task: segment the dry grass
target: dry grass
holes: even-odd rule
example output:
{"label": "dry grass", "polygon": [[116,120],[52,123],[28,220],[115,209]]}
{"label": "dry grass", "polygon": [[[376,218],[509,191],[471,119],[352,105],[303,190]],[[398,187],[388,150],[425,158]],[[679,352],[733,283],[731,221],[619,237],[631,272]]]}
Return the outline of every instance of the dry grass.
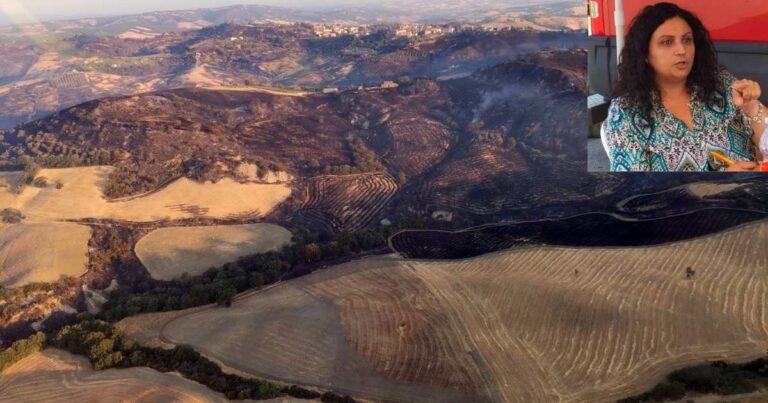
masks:
{"label": "dry grass", "polygon": [[211,25],[211,23],[204,20],[199,20],[190,22],[189,21],[181,22],[177,23],[177,28],[187,30],[194,30],[203,28]]}
{"label": "dry grass", "polygon": [[157,34],[151,33],[146,33],[136,32],[130,30],[115,36],[121,39],[127,39],[140,40],[149,39],[153,38],[157,36]]}
{"label": "dry grass", "polygon": [[88,244],[91,234],[91,229],[86,226],[69,223],[47,223],[45,224],[19,224],[0,226],[0,285],[13,287],[20,286],[33,282],[53,282],[57,280],[63,275],[78,276],[84,273],[87,268],[87,258]]}
{"label": "dry grass", "polygon": [[[232,368],[249,373],[322,386],[330,385],[363,397],[420,401],[455,399],[537,402],[612,401],[648,390],[672,370],[710,360],[745,360],[763,356],[768,338],[768,223],[762,222],[712,236],[657,247],[585,249],[563,248],[526,248],[455,261],[419,261],[388,257],[368,258],[309,275],[238,300],[229,308],[208,308],[179,316],[165,325],[160,336],[176,343],[188,343]],[[685,268],[691,266],[697,271],[694,279],[685,279]]]}
{"label": "dry grass", "polygon": [[[380,400],[433,401],[476,401],[477,395],[426,385],[414,385],[403,379],[391,379],[387,368],[383,374],[376,371],[391,366],[391,371],[402,371],[410,363],[394,350],[390,350],[391,363],[379,362],[372,365],[368,356],[363,355],[347,342],[347,327],[368,326],[368,324],[349,321],[334,299],[328,298],[313,288],[316,279],[328,277],[314,275],[275,287],[235,302],[232,307],[224,309],[199,309],[171,320],[160,329],[160,334],[145,335],[170,342],[191,344],[204,353],[237,372],[279,380],[319,386]],[[437,363],[431,372],[450,372],[459,384],[476,382],[480,377],[470,358],[459,348],[449,347],[446,353],[435,350],[424,350],[417,354],[422,360],[410,362],[412,371],[422,371],[431,362]],[[403,290],[402,294],[416,302],[423,289],[409,284],[411,278],[399,276],[386,284],[370,284],[363,290],[346,288],[349,297],[370,298],[371,303],[384,300],[392,304],[397,297],[392,295],[391,289],[396,283]],[[403,272],[396,260],[378,258],[355,263],[352,270],[393,271]],[[429,322],[427,315],[418,315],[423,328],[414,330],[430,341],[435,327],[441,327],[446,321]],[[382,303],[379,311],[366,307],[366,315],[398,320],[389,307]],[[408,340],[394,333],[395,342],[402,348],[406,348]],[[457,358],[462,365],[454,365],[450,358]],[[387,334],[379,334],[383,344]],[[410,305],[407,300],[401,301],[403,307]]]}
{"label": "dry grass", "polygon": [[27,71],[27,74],[30,75],[47,71],[58,69],[63,67],[63,64],[59,57],[59,54],[54,52],[48,52],[41,55],[37,62]]}
{"label": "dry grass", "polygon": [[192,309],[181,311],[174,311],[137,315],[125,318],[115,325],[120,330],[121,334],[147,347],[172,349],[174,345],[165,341],[162,335],[162,328],[169,322],[178,317],[200,309],[201,308],[192,308]]}
{"label": "dry grass", "polygon": [[187,73],[179,77],[180,82],[186,85],[191,86],[213,87],[221,85],[221,81],[214,77],[208,70],[205,65],[197,65]]}
{"label": "dry grass", "polygon": [[170,401],[197,402],[227,402],[223,395],[216,393],[197,383],[183,378],[176,374],[166,374],[147,368],[113,369],[101,371],[94,371],[86,359],[60,350],[47,349],[30,356],[8,368],[0,376],[0,402],[110,402],[166,402]]}
{"label": "dry grass", "polygon": [[12,194],[6,190],[0,188],[0,204],[20,209],[32,221],[43,221],[91,218],[107,218],[143,222],[164,219],[178,219],[200,216],[218,218],[227,218],[231,216],[265,214],[289,196],[290,188],[284,184],[240,184],[227,178],[215,184],[209,183],[202,184],[183,178],[176,181],[159,191],[140,198],[118,202],[108,202],[103,196],[101,190],[112,167],[84,167],[86,168],[42,169],[38,175],[47,177],[50,184],[60,179],[64,186],[60,190],[51,185],[44,189],[28,187],[19,195]]}
{"label": "dry grass", "polygon": [[[10,184],[0,188],[0,206],[16,208],[26,217],[22,225],[0,227],[0,284],[7,286],[18,286],[33,282],[50,282],[58,280],[61,275],[80,276],[86,269],[90,228],[83,226],[59,221],[90,218],[117,219],[140,222],[197,217],[228,218],[266,214],[290,195],[290,188],[284,184],[240,184],[228,179],[215,183],[200,184],[184,178],[176,181],[159,191],[145,196],[117,202],[108,202],[102,195],[101,189],[112,167],[89,167],[64,169],[44,169],[38,174],[49,179],[47,188],[26,187],[20,195],[9,191],[18,180],[19,173],[0,173],[0,182]],[[173,278],[185,271],[194,274],[235,259],[239,256],[276,248],[290,240],[290,233],[281,227],[264,225],[206,228],[177,228],[162,230],[150,235],[136,250],[153,273],[163,279]],[[55,181],[61,181],[63,188],[56,190]]]}
{"label": "dry grass", "polygon": [[299,90],[284,88],[261,86],[241,86],[237,87],[214,85],[211,86],[203,85],[204,88],[214,91],[230,91],[247,92],[264,93],[273,95],[295,97],[303,97],[311,94],[310,92]]}
{"label": "dry grass", "polygon": [[191,275],[201,274],[210,267],[217,267],[243,256],[275,250],[289,243],[292,235],[284,228],[274,224],[258,224],[198,227],[175,227],[158,229],[150,233],[137,242],[135,249],[137,255],[154,279],[171,280],[180,276],[185,272]]}

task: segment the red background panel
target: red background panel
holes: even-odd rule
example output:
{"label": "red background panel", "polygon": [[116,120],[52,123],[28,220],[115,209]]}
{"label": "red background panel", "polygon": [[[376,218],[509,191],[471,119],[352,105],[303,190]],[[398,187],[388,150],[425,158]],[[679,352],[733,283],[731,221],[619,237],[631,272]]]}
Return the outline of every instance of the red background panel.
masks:
{"label": "red background panel", "polygon": [[[768,43],[768,0],[678,0],[674,2],[682,8],[692,11],[700,18],[709,31],[714,41],[763,42]],[[600,36],[615,36],[614,0],[597,0],[599,14],[598,18],[591,19],[592,34]],[[638,14],[644,6],[657,3],[659,1],[637,0],[624,0],[625,24],[625,31],[629,26],[634,16]]]}

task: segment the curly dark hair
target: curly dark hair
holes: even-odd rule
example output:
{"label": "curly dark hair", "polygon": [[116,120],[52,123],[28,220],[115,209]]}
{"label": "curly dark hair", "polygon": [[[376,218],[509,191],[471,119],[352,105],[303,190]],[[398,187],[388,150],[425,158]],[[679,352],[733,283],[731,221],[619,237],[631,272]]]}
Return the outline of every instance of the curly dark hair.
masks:
{"label": "curly dark hair", "polygon": [[652,92],[658,94],[659,90],[656,85],[654,69],[646,62],[648,55],[650,42],[652,35],[661,24],[673,17],[679,17],[685,20],[691,28],[694,38],[695,54],[692,69],[687,79],[687,84],[689,88],[694,85],[700,88],[702,99],[706,102],[712,102],[717,89],[717,82],[716,78],[719,67],[716,54],[708,31],[696,15],[671,3],[662,2],[644,8],[633,20],[627,33],[618,68],[619,78],[613,95],[625,97],[630,103],[644,111],[645,116],[652,122]]}

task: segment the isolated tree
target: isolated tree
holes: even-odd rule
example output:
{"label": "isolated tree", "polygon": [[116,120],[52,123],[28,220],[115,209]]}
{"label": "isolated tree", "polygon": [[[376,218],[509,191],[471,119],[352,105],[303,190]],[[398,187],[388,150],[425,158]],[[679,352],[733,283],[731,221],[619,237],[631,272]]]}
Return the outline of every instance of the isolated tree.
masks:
{"label": "isolated tree", "polygon": [[39,188],[43,188],[47,187],[48,183],[47,182],[47,178],[43,176],[38,176],[38,177],[34,179],[33,184],[34,186]]}
{"label": "isolated tree", "polygon": [[403,185],[407,182],[407,177],[405,173],[401,171],[402,172],[399,172],[397,176],[397,180],[398,184]]}
{"label": "isolated tree", "polygon": [[505,147],[508,149],[513,149],[516,147],[517,141],[515,137],[511,136],[507,138],[505,142]]}
{"label": "isolated tree", "polygon": [[25,218],[20,210],[12,208],[4,208],[0,213],[0,218],[2,218],[2,221],[10,224],[19,223]]}
{"label": "isolated tree", "polygon": [[686,279],[692,279],[695,275],[695,269],[694,271],[691,267],[687,267],[686,270]]}

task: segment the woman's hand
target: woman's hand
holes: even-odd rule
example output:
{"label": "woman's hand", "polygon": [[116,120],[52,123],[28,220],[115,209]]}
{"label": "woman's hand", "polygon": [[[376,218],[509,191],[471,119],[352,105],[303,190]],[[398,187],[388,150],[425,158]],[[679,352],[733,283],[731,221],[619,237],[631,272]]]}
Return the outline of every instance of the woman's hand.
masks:
{"label": "woman's hand", "polygon": [[759,98],[761,94],[761,90],[760,86],[757,82],[744,79],[736,80],[732,85],[733,104],[739,108],[748,115],[754,115],[757,111],[759,103]]}
{"label": "woman's hand", "polygon": [[753,171],[758,167],[757,163],[750,161],[736,161],[733,165],[729,166],[725,171],[732,172],[749,172]]}

